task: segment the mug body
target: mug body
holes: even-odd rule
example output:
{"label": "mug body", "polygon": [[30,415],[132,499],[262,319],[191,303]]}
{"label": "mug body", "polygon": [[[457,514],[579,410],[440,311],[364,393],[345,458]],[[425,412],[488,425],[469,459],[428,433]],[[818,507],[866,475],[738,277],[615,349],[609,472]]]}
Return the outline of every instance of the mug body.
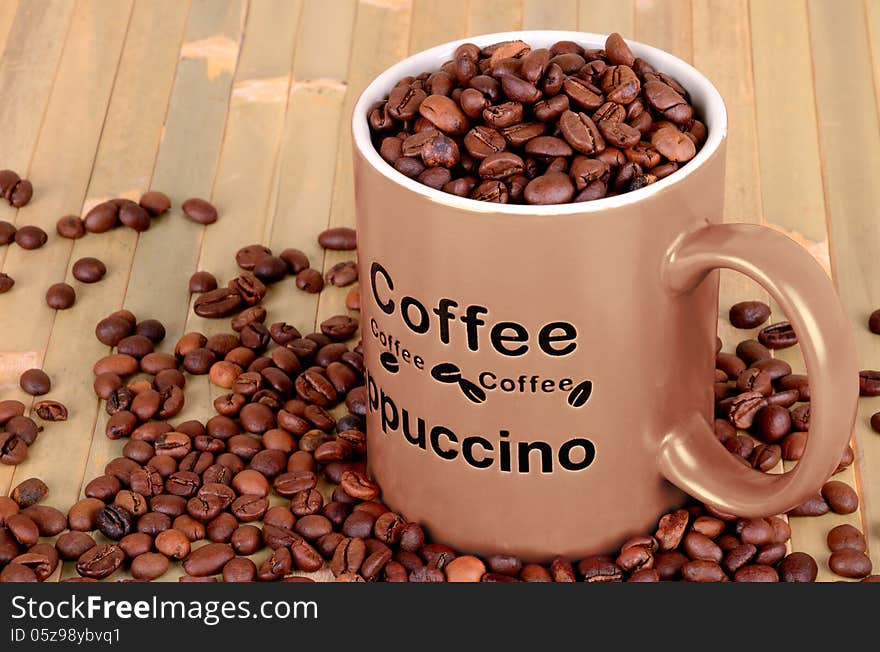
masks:
{"label": "mug body", "polygon": [[[611,550],[629,536],[652,530],[661,514],[687,499],[658,472],[657,449],[665,434],[696,412],[711,423],[718,283],[714,273],[693,292],[677,296],[666,289],[660,274],[669,249],[686,234],[722,219],[726,118],[722,100],[710,82],[687,64],[653,48],[632,44],[633,52],[683,83],[710,136],[696,158],[669,177],[632,193],[585,203],[553,206],[512,206],[464,199],[433,190],[399,174],[378,156],[370,141],[366,120],[369,105],[385,97],[399,77],[439,68],[461,41],[429,50],[386,71],[364,91],[353,116],[355,178],[363,343],[367,369],[369,472],[382,485],[384,503],[425,528],[433,538],[470,553],[515,555],[529,561],[545,561],[558,555],[574,558]],[[497,34],[468,40],[479,45],[519,38],[538,48],[565,39],[600,48],[605,37],[583,33],[537,31]]]}

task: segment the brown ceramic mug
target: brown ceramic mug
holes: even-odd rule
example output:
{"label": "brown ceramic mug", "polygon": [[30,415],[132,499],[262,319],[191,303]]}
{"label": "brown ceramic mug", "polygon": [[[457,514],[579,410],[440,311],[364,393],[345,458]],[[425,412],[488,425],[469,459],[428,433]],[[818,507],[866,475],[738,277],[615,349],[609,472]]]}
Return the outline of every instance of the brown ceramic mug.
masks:
{"label": "brown ceramic mug", "polygon": [[[730,514],[751,517],[782,513],[814,494],[835,468],[850,437],[858,392],[856,354],[850,327],[827,275],[803,248],[781,234],[759,225],[722,224],[727,124],[723,100],[712,84],[694,68],[664,51],[630,42],[633,53],[680,81],[708,128],[708,140],[695,158],[672,175],[640,190],[591,202],[548,206],[500,205],[447,195],[403,176],[382,160],[371,143],[366,117],[370,105],[385,98],[399,78],[438,69],[463,41],[482,45],[516,38],[541,48],[560,40],[573,40],[587,47],[602,47],[605,36],[560,31],[527,31],[487,35],[439,46],[397,63],[368,85],[353,112],[353,129],[363,340],[367,366],[369,471],[383,487],[383,501],[409,519],[420,522],[433,537],[467,552],[510,554],[538,562],[559,554],[575,558],[612,549],[630,535],[651,532],[661,514],[686,502],[684,491]],[[713,377],[718,298],[718,268],[736,269],[762,284],[780,305],[798,333],[812,387],[811,434],[802,460],[788,473],[769,475],[742,466],[725,449],[713,434]]]}

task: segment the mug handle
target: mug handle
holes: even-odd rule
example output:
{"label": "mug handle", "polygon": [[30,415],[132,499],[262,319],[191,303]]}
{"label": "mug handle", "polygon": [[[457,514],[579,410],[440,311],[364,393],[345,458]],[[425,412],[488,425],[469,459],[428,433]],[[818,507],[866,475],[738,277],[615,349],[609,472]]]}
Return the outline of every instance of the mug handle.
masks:
{"label": "mug handle", "polygon": [[767,474],[742,466],[718,441],[711,426],[698,414],[666,435],[660,446],[660,469],[667,479],[689,494],[731,515],[753,518],[781,514],[805,502],[832,475],[851,436],[856,415],[858,394],[858,369],[854,336],[829,277],[808,252],[789,238],[764,226],[749,224],[710,225],[679,239],[668,252],[662,274],[669,291],[682,294],[695,288],[713,269],[728,268],[742,273],[761,284],[778,303],[798,334],[811,385],[811,414],[810,435],[802,458],[792,470],[781,474]]}

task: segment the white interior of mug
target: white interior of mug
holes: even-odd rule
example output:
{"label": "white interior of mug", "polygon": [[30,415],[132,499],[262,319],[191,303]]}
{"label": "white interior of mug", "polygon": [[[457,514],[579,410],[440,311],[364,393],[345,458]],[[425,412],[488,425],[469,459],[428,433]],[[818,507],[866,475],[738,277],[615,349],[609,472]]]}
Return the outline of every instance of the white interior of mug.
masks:
{"label": "white interior of mug", "polygon": [[657,70],[673,77],[687,90],[697,115],[707,126],[708,138],[695,157],[669,176],[643,188],[612,197],[577,203],[546,205],[497,204],[460,197],[434,189],[404,175],[383,160],[371,142],[367,117],[368,109],[374,102],[384,100],[397,82],[403,77],[437,70],[453,57],[454,50],[462,43],[473,43],[482,47],[498,42],[520,39],[534,47],[548,47],[557,41],[571,40],[587,48],[603,48],[606,35],[570,31],[528,30],[482,35],[443,44],[416,54],[390,67],[371,82],[361,95],[353,111],[352,122],[354,141],[366,160],[390,180],[431,200],[457,208],[478,212],[495,212],[502,210],[506,213],[528,215],[580,214],[601,211],[632,204],[660,192],[684,179],[712,156],[727,134],[727,114],[721,95],[708,79],[688,63],[662,50],[633,41],[626,40],[634,55],[647,61]]}

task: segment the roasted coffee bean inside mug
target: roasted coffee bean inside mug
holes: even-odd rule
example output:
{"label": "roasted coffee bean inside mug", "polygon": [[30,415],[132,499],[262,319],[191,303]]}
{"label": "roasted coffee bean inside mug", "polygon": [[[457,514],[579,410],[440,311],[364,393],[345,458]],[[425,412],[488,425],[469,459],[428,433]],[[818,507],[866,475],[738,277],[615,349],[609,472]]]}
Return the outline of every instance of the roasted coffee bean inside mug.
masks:
{"label": "roasted coffee bean inside mug", "polygon": [[574,42],[559,42],[543,49],[521,41],[498,43],[482,48],[470,43],[459,46],[440,68],[399,80],[386,99],[370,107],[368,121],[374,146],[384,160],[399,172],[433,188],[456,195],[489,202],[541,205],[588,201],[639,190],[671,174],[694,157],[707,138],[707,130],[690,103],[687,90],[661,70],[655,70],[650,62],[636,57],[618,33],[610,35],[603,49],[586,48]]}

